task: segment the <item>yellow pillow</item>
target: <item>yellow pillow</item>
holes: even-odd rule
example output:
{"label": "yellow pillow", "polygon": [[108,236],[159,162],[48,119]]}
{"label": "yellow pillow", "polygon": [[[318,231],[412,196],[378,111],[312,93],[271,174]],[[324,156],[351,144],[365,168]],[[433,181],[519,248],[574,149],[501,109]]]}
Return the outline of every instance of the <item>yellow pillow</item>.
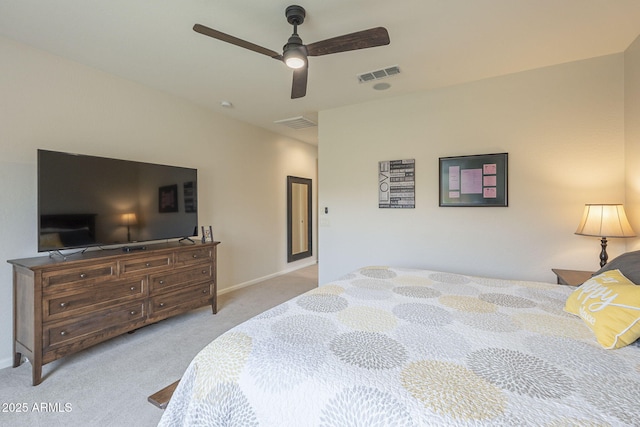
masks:
{"label": "yellow pillow", "polygon": [[584,283],[569,296],[565,305],[565,311],[580,316],[593,331],[598,342],[606,349],[614,349],[623,347],[632,343],[640,337],[640,286],[636,286],[618,270],[610,270],[591,278]]}

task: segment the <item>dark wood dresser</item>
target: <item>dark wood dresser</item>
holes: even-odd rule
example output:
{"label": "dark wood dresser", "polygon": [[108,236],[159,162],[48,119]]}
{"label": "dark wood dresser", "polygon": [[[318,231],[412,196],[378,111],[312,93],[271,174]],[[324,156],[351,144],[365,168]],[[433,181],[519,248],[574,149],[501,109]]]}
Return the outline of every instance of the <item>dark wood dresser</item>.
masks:
{"label": "dark wood dresser", "polygon": [[14,323],[14,367],[19,366],[24,355],[32,364],[33,386],[41,382],[43,365],[103,341],[152,323],[210,304],[214,315],[217,311],[216,256],[217,242],[187,244],[173,243],[148,245],[145,250],[126,252],[112,250],[94,251],[68,256],[67,260],[57,256],[8,260],[13,267]]}

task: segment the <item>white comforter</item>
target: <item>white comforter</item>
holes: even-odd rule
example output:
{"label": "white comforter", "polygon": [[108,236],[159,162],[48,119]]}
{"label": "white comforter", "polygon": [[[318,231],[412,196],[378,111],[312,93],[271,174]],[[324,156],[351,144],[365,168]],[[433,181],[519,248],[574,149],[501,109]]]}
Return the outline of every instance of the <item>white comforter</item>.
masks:
{"label": "white comforter", "polygon": [[508,281],[421,270],[368,267],[288,301],[226,332],[201,351],[190,364],[161,419],[160,425],[255,426],[525,426],[610,426],[640,424],[640,348],[634,345],[617,350],[602,350],[580,318],[562,312],[565,299],[574,288],[537,282]]}

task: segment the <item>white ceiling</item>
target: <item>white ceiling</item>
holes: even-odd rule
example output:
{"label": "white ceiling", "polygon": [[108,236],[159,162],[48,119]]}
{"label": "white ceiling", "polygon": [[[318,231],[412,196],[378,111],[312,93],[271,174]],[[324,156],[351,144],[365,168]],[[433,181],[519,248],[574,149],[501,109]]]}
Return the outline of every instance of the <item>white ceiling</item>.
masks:
{"label": "white ceiling", "polygon": [[[301,115],[317,121],[317,112],[326,109],[456,84],[469,81],[624,51],[640,33],[640,0],[404,0],[398,1],[348,0],[299,1],[308,13],[298,31],[304,42],[309,43],[377,26],[388,28],[391,42],[388,46],[310,58],[307,97],[290,100],[292,72],[282,63],[262,55],[206,37],[191,30],[194,24],[199,23],[279,52],[293,30],[284,17],[284,10],[293,0],[0,0],[0,34],[43,50],[187,99],[225,115],[313,144],[317,144],[317,128],[294,130],[272,122]],[[400,66],[401,74],[385,79],[392,87],[385,91],[372,90],[373,83],[358,83],[355,75],[393,65]],[[223,108],[220,101],[231,101],[233,108]]]}

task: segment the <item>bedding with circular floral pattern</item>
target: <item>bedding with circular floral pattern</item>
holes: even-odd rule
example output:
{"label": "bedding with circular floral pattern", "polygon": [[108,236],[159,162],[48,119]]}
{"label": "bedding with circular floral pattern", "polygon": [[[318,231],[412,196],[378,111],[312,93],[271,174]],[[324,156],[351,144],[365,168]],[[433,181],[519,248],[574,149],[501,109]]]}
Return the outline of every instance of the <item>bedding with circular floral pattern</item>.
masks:
{"label": "bedding with circular floral pattern", "polygon": [[161,426],[187,426],[191,425],[300,427],[305,426],[608,426],[635,425],[640,419],[640,348],[636,344],[613,350],[604,349],[580,317],[567,314],[562,309],[573,288],[545,283],[475,277],[435,271],[381,267],[366,267],[293,299],[235,327],[212,342],[192,360],[161,419]]}

